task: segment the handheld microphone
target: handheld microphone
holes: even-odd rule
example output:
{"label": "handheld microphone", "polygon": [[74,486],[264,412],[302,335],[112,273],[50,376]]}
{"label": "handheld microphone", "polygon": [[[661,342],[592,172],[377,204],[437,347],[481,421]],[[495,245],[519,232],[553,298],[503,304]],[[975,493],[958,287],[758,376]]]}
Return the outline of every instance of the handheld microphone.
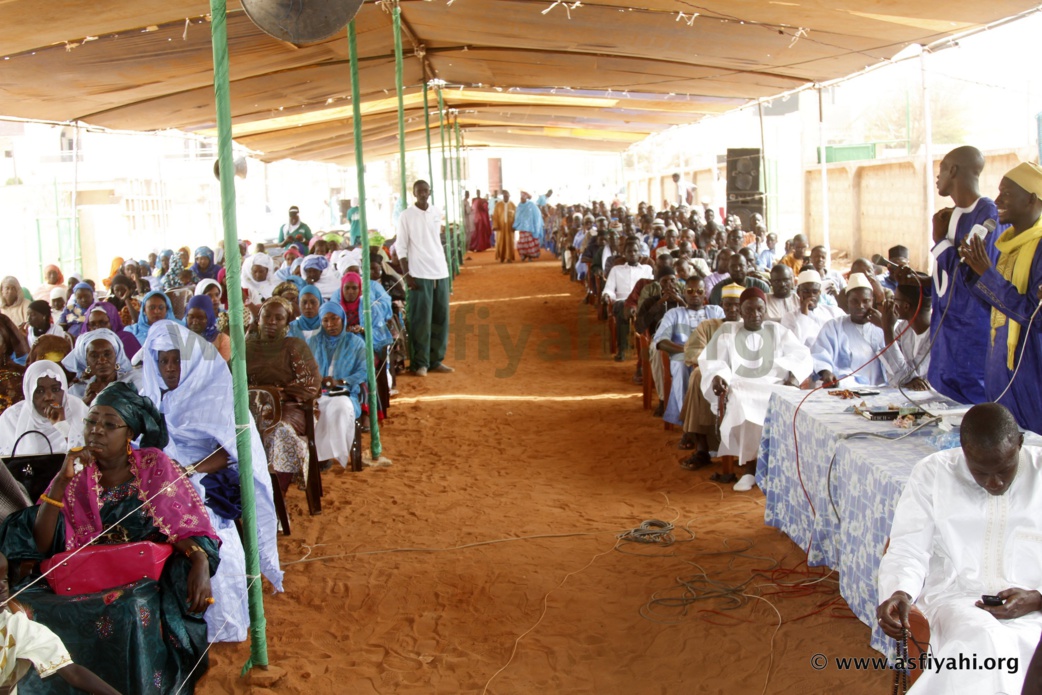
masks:
{"label": "handheld microphone", "polygon": [[888,259],[883,257],[879,253],[872,256],[871,260],[874,265],[881,266],[887,266],[895,268],[900,267]]}
{"label": "handheld microphone", "polygon": [[[995,220],[989,218],[982,223],[974,225],[968,233],[964,243],[969,244],[972,238],[976,237],[983,240],[986,236],[997,228],[997,224]],[[960,255],[959,263],[965,263],[964,258]]]}

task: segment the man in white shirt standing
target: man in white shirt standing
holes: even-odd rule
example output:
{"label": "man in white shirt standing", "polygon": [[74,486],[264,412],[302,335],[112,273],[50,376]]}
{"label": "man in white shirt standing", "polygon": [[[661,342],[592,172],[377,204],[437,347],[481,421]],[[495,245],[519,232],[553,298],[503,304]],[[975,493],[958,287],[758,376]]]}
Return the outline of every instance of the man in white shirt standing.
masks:
{"label": "man in white shirt standing", "polygon": [[909,626],[909,612],[914,602],[930,623],[932,658],[915,666],[923,671],[909,693],[1021,693],[1025,669],[1037,646],[1042,625],[1042,514],[1042,448],[1023,445],[1023,437],[1012,414],[1000,404],[986,403],[972,407],[964,417],[960,431],[961,449],[951,449],[928,456],[915,466],[895,509],[889,547],[879,564],[877,619],[884,633],[899,640]]}
{"label": "man in white shirt standing", "polygon": [[618,351],[614,360],[620,362],[625,359],[625,346],[629,328],[628,323],[630,316],[626,311],[624,304],[639,279],[654,280],[654,272],[651,266],[639,263],[640,249],[638,240],[632,236],[626,242],[623,255],[626,261],[624,265],[617,264],[612,267],[605,282],[602,298],[604,302],[611,305],[616,324],[616,331]]}
{"label": "man in white shirt standing", "polygon": [[417,180],[412,187],[416,202],[400,214],[397,225],[396,248],[408,289],[407,320],[409,331],[411,361],[410,370],[415,376],[425,377],[428,371],[446,373],[455,371],[443,363],[447,348],[449,327],[449,275],[444,248],[441,242],[441,229],[442,213],[435,205],[429,204],[430,186],[426,181]]}

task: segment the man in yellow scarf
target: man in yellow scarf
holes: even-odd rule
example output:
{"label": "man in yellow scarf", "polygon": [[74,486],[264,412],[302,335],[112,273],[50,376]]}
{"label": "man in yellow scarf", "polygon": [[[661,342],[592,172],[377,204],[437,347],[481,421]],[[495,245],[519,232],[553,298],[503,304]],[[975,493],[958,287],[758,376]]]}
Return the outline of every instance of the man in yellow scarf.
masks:
{"label": "man in yellow scarf", "polygon": [[960,247],[960,254],[972,271],[966,278],[972,292],[991,305],[991,334],[985,370],[985,390],[987,399],[1003,404],[1014,414],[1019,426],[1042,433],[1042,400],[1038,396],[1039,385],[1042,381],[1042,320],[1033,322],[1039,306],[1038,291],[1042,283],[1042,254],[1038,253],[1039,241],[1042,237],[1042,167],[1025,161],[1007,172],[1000,182],[996,203],[1000,223],[1009,225],[994,244],[1000,253],[997,264],[992,265],[982,239],[969,236]]}

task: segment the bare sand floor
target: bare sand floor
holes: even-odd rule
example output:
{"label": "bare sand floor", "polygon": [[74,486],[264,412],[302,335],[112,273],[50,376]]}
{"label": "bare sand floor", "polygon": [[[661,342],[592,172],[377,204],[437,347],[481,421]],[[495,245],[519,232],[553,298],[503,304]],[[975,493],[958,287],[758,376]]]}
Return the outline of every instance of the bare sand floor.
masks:
{"label": "bare sand floor", "polygon": [[[289,493],[294,535],[279,539],[287,593],[266,597],[270,661],[287,672],[271,691],[290,694],[484,693],[515,694],[597,693],[626,695],[708,693],[881,693],[889,689],[890,672],[814,671],[811,656],[877,656],[868,646],[869,629],[852,616],[826,569],[805,567],[805,553],[779,531],[763,526],[763,495],[757,490],[740,495],[706,480],[713,469],[692,473],[679,468],[678,436],[641,408],[640,387],[632,384],[633,363],[616,364],[605,351],[603,326],[553,261],[500,265],[485,253],[473,254],[456,283],[448,362],[458,371],[421,379],[402,377],[384,433],[391,468],[326,474],[323,515],[307,517],[302,492]],[[249,652],[246,645],[216,645],[199,693],[268,693],[238,677]],[[650,519],[668,520],[691,530],[670,547],[618,543],[616,534]],[[683,598],[681,579],[702,599],[648,604],[654,597]],[[438,552],[376,552],[409,548],[448,549]]]}

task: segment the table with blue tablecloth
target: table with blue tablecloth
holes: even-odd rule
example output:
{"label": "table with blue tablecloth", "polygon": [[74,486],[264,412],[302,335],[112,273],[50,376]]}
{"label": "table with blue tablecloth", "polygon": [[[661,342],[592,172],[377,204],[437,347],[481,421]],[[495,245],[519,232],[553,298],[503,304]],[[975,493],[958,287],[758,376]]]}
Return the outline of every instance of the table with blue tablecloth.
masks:
{"label": "table with blue tablecloth", "polygon": [[[892,643],[877,626],[875,611],[878,601],[876,585],[877,567],[889,536],[894,510],[913,467],[920,459],[941,449],[958,446],[957,432],[943,432],[931,425],[896,441],[851,434],[868,433],[897,437],[909,433],[889,421],[872,421],[844,410],[863,402],[874,408],[911,405],[897,389],[881,389],[880,394],[846,401],[823,390],[814,393],[795,411],[808,392],[794,389],[772,395],[768,408],[758,457],[757,484],[766,496],[765,524],[781,529],[807,552],[809,566],[827,566],[839,572],[840,592],[856,616],[873,629],[871,645],[882,653],[890,652]],[[944,400],[935,395],[926,407],[930,409]]]}

